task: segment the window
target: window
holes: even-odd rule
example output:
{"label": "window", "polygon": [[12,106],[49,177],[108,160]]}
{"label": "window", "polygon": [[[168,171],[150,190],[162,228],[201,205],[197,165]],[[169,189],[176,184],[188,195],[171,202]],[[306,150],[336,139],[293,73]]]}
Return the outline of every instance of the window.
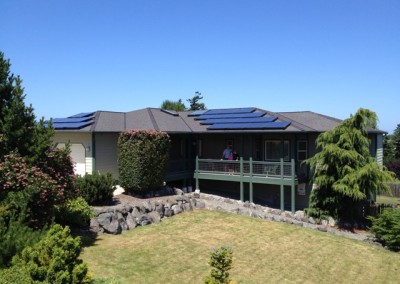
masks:
{"label": "window", "polygon": [[279,140],[266,140],[265,143],[265,160],[272,161],[279,161],[281,157],[286,161],[290,161],[290,141],[286,139],[283,143],[284,150],[283,153],[283,157],[282,157],[281,152],[281,141]]}
{"label": "window", "polygon": [[199,157],[201,158],[203,154],[202,155],[203,150],[202,139],[199,139],[198,142],[198,157]]}
{"label": "window", "polygon": [[304,140],[300,140],[298,141],[297,142],[297,160],[299,161],[303,161],[307,159],[308,157],[308,141]]}

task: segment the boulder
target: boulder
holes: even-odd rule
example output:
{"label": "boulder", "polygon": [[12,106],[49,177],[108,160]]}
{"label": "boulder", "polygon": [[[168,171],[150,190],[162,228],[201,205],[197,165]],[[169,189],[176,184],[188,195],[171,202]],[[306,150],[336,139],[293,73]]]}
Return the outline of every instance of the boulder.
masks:
{"label": "boulder", "polygon": [[144,211],[146,213],[151,212],[155,210],[155,206],[154,203],[148,200],[143,203]]}
{"label": "boulder", "polygon": [[135,217],[134,218],[130,212],[128,212],[126,219],[126,223],[129,230],[134,229],[137,225],[138,227],[138,224]]}
{"label": "boulder", "polygon": [[111,234],[120,234],[122,232],[122,228],[118,220],[114,219],[115,220],[112,220],[110,224],[106,226],[103,226],[104,232]]}
{"label": "boulder", "polygon": [[176,196],[177,195],[183,195],[184,193],[181,189],[177,188],[174,188]]}
{"label": "boulder", "polygon": [[161,217],[159,213],[157,211],[153,211],[147,214],[147,215],[151,222],[152,223],[159,223],[161,221]]}
{"label": "boulder", "polygon": [[173,211],[174,215],[178,214],[182,212],[183,212],[183,210],[181,206],[177,204],[175,206],[174,204],[171,208]]}
{"label": "boulder", "polygon": [[196,202],[195,204],[195,208],[202,209],[204,209],[206,206],[205,202],[201,200],[196,200],[195,202]]}
{"label": "boulder", "polygon": [[110,225],[113,214],[114,213],[108,212],[104,213],[100,213],[102,214],[98,215],[97,220],[98,224],[102,227],[108,226]]}

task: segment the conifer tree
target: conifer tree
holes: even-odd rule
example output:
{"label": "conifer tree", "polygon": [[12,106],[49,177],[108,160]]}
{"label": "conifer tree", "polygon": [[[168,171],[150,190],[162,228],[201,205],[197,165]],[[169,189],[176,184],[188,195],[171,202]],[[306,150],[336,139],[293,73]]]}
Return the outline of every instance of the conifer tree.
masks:
{"label": "conifer tree", "polygon": [[188,110],[192,111],[199,110],[206,110],[206,107],[204,103],[200,103],[199,101],[204,98],[203,97],[200,92],[196,91],[195,94],[195,96],[191,99],[187,99],[187,102],[188,100],[190,106]]}
{"label": "conifer tree", "polygon": [[19,76],[14,76],[10,70],[11,63],[4,58],[4,53],[0,52],[0,158],[13,151],[17,151],[22,157],[26,157],[28,161],[33,163],[40,158],[51,145],[51,138],[53,135],[53,131],[51,127],[45,127],[45,123],[43,119],[36,123],[32,105],[26,106],[24,101],[25,97],[22,85],[22,81]]}
{"label": "conifer tree", "polygon": [[323,133],[318,137],[316,142],[319,152],[315,155],[306,161],[310,166],[313,173],[312,181],[315,185],[310,197],[309,208],[306,210],[309,215],[320,218],[320,217],[331,216],[340,220],[353,220],[356,216],[357,205],[362,201],[366,201],[375,195],[384,192],[389,192],[389,188],[386,184],[387,181],[393,180],[393,174],[383,169],[370,154],[369,147],[370,142],[367,131],[368,127],[376,128],[377,120],[376,114],[370,110],[360,108],[355,115],[345,120],[341,124],[330,131]]}

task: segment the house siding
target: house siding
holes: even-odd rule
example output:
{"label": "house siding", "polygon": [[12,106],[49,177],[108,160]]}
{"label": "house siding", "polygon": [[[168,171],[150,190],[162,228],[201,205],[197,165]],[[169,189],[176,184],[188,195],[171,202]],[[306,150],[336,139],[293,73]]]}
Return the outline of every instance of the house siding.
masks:
{"label": "house siding", "polygon": [[376,154],[376,159],[379,165],[383,166],[383,136],[382,134],[378,134],[377,137]]}
{"label": "house siding", "polygon": [[117,133],[96,133],[94,136],[95,144],[96,142],[95,153],[96,161],[95,170],[103,174],[110,172],[113,176],[113,178],[117,179],[119,178],[118,169],[118,165],[117,161],[118,157],[117,143],[119,134]]}
{"label": "house siding", "polygon": [[[93,158],[92,139],[92,135],[89,133],[76,133],[60,132],[56,132],[56,133],[53,139],[54,144],[63,144],[69,143],[73,145],[75,144],[80,145],[84,148],[83,153],[84,151],[84,165],[82,165],[83,170],[78,173],[84,175],[85,173],[90,174],[93,172]],[[74,160],[74,153],[72,153],[73,162],[78,162]]]}

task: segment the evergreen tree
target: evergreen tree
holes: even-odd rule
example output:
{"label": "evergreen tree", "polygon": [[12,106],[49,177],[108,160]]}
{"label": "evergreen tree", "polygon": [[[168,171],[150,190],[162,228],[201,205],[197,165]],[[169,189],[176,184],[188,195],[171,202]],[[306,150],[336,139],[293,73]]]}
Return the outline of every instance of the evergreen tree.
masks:
{"label": "evergreen tree", "polygon": [[323,133],[318,137],[316,142],[319,152],[315,155],[306,161],[310,166],[313,173],[312,180],[315,186],[310,196],[309,208],[306,210],[309,215],[320,218],[320,217],[331,216],[340,220],[353,220],[356,216],[357,205],[361,202],[367,200],[376,194],[391,191],[385,182],[393,180],[393,174],[381,169],[375,159],[371,157],[369,149],[370,142],[368,138],[367,127],[376,128],[377,118],[376,114],[369,110],[360,108],[355,115],[345,120],[341,124],[330,131]]}
{"label": "evergreen tree", "polygon": [[164,100],[161,106],[162,109],[177,111],[185,111],[186,109],[186,107],[180,98],[178,101]]}
{"label": "evergreen tree", "polygon": [[384,165],[387,166],[388,164],[389,163],[395,160],[395,149],[396,151],[395,145],[393,142],[393,135],[385,135],[383,139],[383,154],[384,152],[383,161]]}
{"label": "evergreen tree", "polygon": [[396,160],[400,160],[400,125],[399,123],[394,131],[393,135],[391,136],[391,140],[392,146],[394,149],[394,159]]}
{"label": "evergreen tree", "polygon": [[43,153],[51,147],[51,138],[53,134],[53,127],[46,127],[43,119],[36,123],[32,105],[26,106],[24,102],[25,97],[22,85],[22,81],[19,76],[14,76],[10,70],[11,63],[4,58],[4,53],[0,52],[0,158],[13,151],[17,151],[21,156],[25,157],[28,161],[33,163],[42,157]]}
{"label": "evergreen tree", "polygon": [[199,101],[204,98],[203,97],[200,92],[196,91],[195,93],[196,95],[191,99],[187,99],[190,105],[189,109],[190,111],[199,110],[205,110],[206,108],[204,103],[200,103]]}

